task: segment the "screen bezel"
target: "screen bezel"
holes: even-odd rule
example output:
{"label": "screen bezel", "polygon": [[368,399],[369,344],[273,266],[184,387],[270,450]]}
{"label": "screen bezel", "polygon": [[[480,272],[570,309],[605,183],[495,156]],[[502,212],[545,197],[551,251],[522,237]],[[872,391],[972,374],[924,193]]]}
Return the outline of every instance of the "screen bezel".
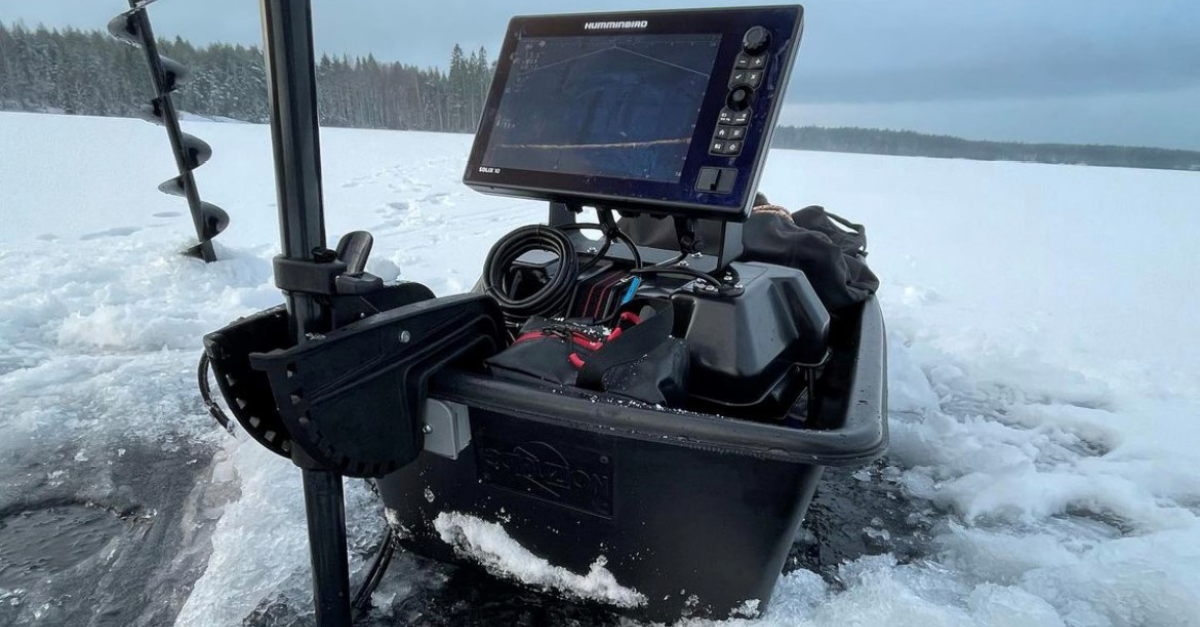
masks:
{"label": "screen bezel", "polygon": [[[507,32],[464,177],[465,184],[486,193],[571,202],[635,212],[737,220],[747,217],[782,100],[802,28],[803,9],[799,5],[687,11],[652,11],[513,17]],[[640,35],[707,34],[722,36],[697,120],[696,134],[688,150],[679,183],[492,167],[483,161],[519,42],[523,37],[596,37]],[[754,25],[766,27],[773,34],[770,56],[762,85],[757,91],[741,154],[733,157],[708,155],[709,141],[728,92],[728,80],[745,31]],[[740,174],[732,191],[726,194],[696,192],[695,183],[700,167],[736,168]],[[645,28],[585,30],[587,22],[643,22]]]}

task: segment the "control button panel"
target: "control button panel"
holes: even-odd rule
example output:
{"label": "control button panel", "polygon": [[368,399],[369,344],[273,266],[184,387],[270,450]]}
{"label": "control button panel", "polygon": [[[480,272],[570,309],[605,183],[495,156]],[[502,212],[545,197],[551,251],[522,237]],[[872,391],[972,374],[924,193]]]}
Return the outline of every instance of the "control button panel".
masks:
{"label": "control button panel", "polygon": [[755,91],[764,81],[771,38],[769,31],[762,26],[753,26],[743,35],[742,50],[735,59],[734,68],[728,83],[730,89],[726,99],[726,106],[720,111],[708,153],[715,156],[732,157],[741,153],[752,111],[750,107],[755,97]]}
{"label": "control button panel", "polygon": [[[708,151],[710,155],[727,158],[739,156],[743,149],[752,113],[751,107],[757,90],[763,83],[768,62],[771,37],[768,29],[756,25],[745,32],[742,42],[742,50],[735,59],[734,66],[728,82],[729,91],[726,97],[726,106],[720,111]],[[702,167],[696,185],[698,191],[709,193],[729,193],[733,189],[738,170],[731,168]]]}
{"label": "control button panel", "polygon": [[733,189],[737,176],[737,169],[730,168],[702,167],[700,170],[696,186],[697,191],[708,193],[730,193]]}

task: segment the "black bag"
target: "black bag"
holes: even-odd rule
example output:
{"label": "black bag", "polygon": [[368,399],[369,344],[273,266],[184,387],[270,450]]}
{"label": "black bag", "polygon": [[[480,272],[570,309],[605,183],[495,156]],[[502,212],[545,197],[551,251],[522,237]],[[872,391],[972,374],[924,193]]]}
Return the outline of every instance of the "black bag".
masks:
{"label": "black bag", "polygon": [[673,313],[669,302],[652,304],[636,300],[622,310],[616,327],[611,330],[573,320],[553,320],[533,316],[521,329],[512,345],[487,361],[493,373],[502,378],[525,381],[530,379],[606,392],[651,404],[680,407],[686,396],[689,355],[685,342],[670,335],[673,325]]}
{"label": "black bag", "polygon": [[792,214],[789,220],[780,215],[767,212],[755,213],[745,224],[743,232],[744,260],[760,261],[795,268],[803,271],[820,299],[831,312],[864,301],[879,288],[879,280],[865,262],[867,241],[864,227],[828,212],[823,207],[814,205],[802,209]]}

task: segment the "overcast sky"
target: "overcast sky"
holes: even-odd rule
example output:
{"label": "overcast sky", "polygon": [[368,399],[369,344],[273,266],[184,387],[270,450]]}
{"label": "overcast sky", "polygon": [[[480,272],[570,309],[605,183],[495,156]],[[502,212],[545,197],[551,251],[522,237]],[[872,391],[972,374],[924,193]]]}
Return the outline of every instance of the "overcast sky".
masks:
{"label": "overcast sky", "polygon": [[[806,3],[806,29],[783,120],[787,123],[899,128],[988,139],[1130,144],[1200,149],[1200,0],[811,0]],[[454,42],[470,49],[486,46],[493,58],[510,15],[638,8],[633,0],[588,0],[584,2],[453,0],[410,2],[399,0],[314,0],[317,47],[329,53],[374,54],[378,59],[444,67]],[[196,43],[220,42],[261,43],[258,3],[253,0],[162,0],[150,8],[159,36],[180,35]],[[122,0],[0,0],[0,21],[99,29],[127,4]],[[698,0],[654,0],[653,8],[739,4]]]}

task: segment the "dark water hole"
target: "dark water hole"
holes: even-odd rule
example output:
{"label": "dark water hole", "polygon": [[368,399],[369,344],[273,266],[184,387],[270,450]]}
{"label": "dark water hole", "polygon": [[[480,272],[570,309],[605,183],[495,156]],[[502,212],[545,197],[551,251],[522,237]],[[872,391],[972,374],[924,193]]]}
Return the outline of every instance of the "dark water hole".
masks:
{"label": "dark water hole", "polygon": [[65,571],[98,554],[116,537],[122,533],[126,523],[109,511],[76,503],[60,503],[12,512],[0,517],[0,587],[20,588],[28,586],[36,579]]}

